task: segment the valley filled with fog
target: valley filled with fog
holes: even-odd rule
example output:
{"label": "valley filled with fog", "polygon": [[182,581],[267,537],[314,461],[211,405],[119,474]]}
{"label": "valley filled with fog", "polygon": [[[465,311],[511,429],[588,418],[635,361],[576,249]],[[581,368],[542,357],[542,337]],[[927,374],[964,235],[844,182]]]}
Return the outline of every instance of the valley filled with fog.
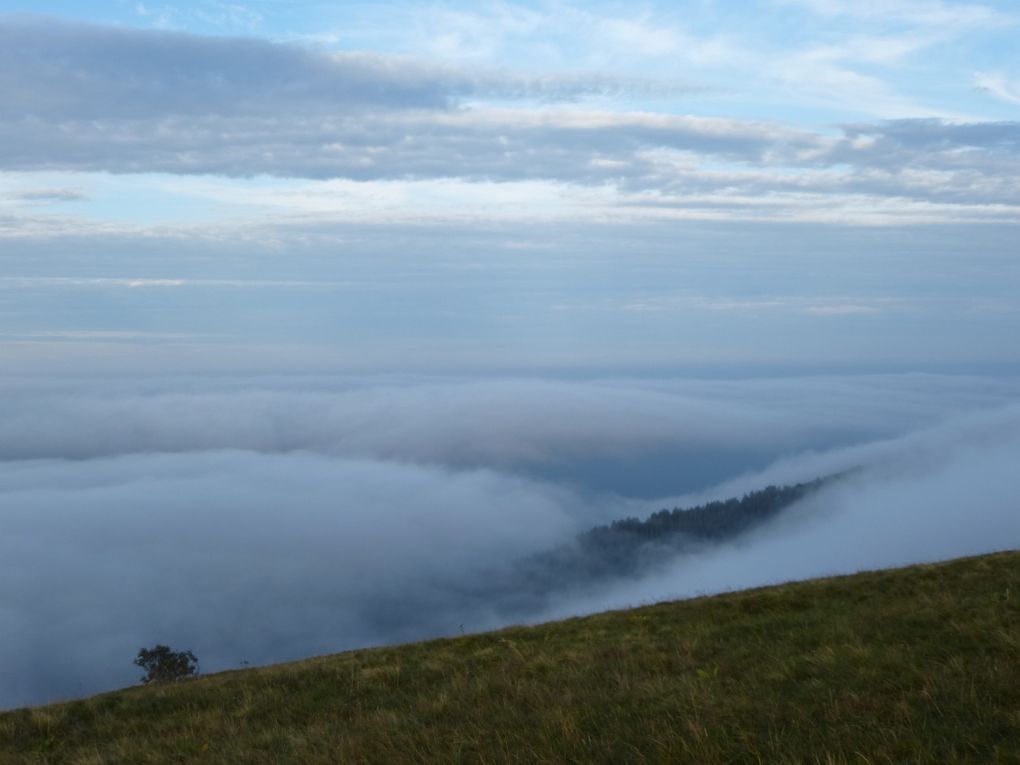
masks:
{"label": "valley filled with fog", "polygon": [[[0,543],[0,671],[5,679],[0,705],[8,707],[86,694],[137,682],[131,659],[140,647],[158,642],[194,650],[206,672],[374,645],[442,636],[790,580],[1020,547],[1016,502],[1020,453],[1020,387],[1008,378],[888,374],[748,379],[603,378],[597,379],[360,376],[227,378],[15,379],[3,382],[0,496],[6,532]],[[835,474],[851,470],[776,517],[736,539],[669,556],[635,576],[590,582],[551,581],[541,601],[516,598],[511,573],[521,560],[567,543],[594,525]]]}

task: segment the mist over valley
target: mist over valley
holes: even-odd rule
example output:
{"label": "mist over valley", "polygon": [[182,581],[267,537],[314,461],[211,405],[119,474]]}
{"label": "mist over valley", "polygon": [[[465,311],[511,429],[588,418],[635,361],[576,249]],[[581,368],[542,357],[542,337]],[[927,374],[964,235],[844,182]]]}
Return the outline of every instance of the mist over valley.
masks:
{"label": "mist over valley", "polygon": [[[316,378],[19,381],[5,383],[2,410],[6,429],[0,484],[5,527],[2,556],[4,706],[38,703],[131,684],[136,673],[127,660],[142,645],[162,642],[194,649],[205,672],[373,645],[409,641],[790,580],[1009,549],[1020,544],[1013,497],[1020,438],[1018,391],[1011,381],[925,374],[747,380],[617,379],[612,380]],[[577,544],[578,535],[615,520],[745,495],[770,485],[789,485],[846,472],[739,534],[651,550],[627,549],[635,565],[617,570],[537,559]],[[644,460],[654,465],[666,492],[649,497]]]}

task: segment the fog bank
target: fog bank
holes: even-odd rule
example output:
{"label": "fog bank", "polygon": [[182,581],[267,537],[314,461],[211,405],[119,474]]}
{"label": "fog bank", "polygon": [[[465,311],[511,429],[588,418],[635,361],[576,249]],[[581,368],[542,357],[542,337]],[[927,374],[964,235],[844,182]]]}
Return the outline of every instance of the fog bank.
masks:
{"label": "fog bank", "polygon": [[[130,662],[139,648],[159,642],[195,651],[206,671],[433,636],[792,579],[1020,547],[1015,466],[1020,456],[1020,394],[1011,380],[909,375],[752,381],[345,378],[194,379],[134,381],[5,381],[0,402],[0,707],[39,703],[134,683],[140,672]],[[612,519],[817,477],[857,466],[863,471],[829,488],[737,543],[682,558],[640,580],[559,593],[551,581],[548,600],[524,612],[502,576],[522,558],[569,541],[580,531]]]}

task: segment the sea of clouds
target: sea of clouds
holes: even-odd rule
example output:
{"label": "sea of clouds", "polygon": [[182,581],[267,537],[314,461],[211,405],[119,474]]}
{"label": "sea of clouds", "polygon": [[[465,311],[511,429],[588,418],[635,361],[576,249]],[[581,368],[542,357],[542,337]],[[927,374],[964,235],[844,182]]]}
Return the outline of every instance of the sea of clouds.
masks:
{"label": "sea of clouds", "polygon": [[[203,672],[291,659],[363,646],[419,639],[755,585],[1019,547],[1020,384],[1011,379],[928,375],[873,375],[754,380],[351,377],[176,378],[96,380],[8,378],[0,389],[0,708],[83,695],[134,683],[141,673],[131,662],[139,648],[160,642],[196,652]],[[510,606],[497,572],[530,554],[550,549],[595,524],[853,469],[862,468],[735,543],[680,558],[642,579],[562,594],[530,612]]]}

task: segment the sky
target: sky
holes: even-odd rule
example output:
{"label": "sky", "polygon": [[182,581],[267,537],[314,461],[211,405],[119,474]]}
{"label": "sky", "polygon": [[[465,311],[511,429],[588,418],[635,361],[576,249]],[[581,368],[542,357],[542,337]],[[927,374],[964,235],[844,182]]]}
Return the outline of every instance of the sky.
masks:
{"label": "sky", "polygon": [[663,3],[128,2],[0,2],[0,349],[10,370],[45,374],[70,366],[109,373],[272,371],[534,371],[836,367],[904,370],[1016,365],[1020,274],[1016,261],[1020,127],[1020,57],[1014,44],[1020,13],[1010,2],[787,0]]}
{"label": "sky", "polygon": [[[686,2],[313,2],[308,0],[0,2],[0,709],[78,696],[137,682],[136,650],[159,643],[195,651],[205,672],[765,584],[1019,547],[1020,369],[1020,11],[1013,2],[929,0],[690,0]],[[523,606],[499,586],[522,559],[568,542],[592,525],[851,470],[855,472],[748,537],[672,561],[648,575]]]}

